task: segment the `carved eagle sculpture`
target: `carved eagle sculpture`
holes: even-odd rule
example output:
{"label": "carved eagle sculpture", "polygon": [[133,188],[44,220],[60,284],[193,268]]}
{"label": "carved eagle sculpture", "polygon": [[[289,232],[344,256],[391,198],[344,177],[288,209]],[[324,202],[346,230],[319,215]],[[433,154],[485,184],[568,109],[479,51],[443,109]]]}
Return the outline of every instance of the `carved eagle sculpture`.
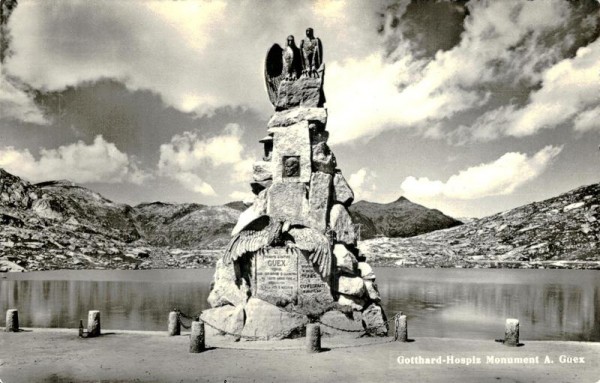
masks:
{"label": "carved eagle sculpture", "polygon": [[275,245],[283,245],[294,250],[299,250],[308,252],[310,261],[317,266],[320,274],[325,278],[329,276],[331,269],[332,255],[328,237],[314,229],[301,226],[291,226],[289,223],[270,218],[269,216],[263,215],[252,221],[236,235],[230,241],[225,251],[223,258],[224,263],[227,264],[237,260],[245,255],[265,250],[269,247]]}

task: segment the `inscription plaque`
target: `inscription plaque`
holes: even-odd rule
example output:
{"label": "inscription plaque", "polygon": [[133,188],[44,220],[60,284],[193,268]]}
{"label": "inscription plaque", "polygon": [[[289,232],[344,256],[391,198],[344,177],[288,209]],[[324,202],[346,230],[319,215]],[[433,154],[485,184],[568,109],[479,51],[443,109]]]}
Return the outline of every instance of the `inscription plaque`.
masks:
{"label": "inscription plaque", "polygon": [[297,301],[298,287],[298,257],[294,252],[288,251],[284,248],[272,248],[267,251],[255,256],[255,282],[253,288],[253,295],[266,301],[278,305],[284,305],[288,303]]}
{"label": "inscription plaque", "polygon": [[278,306],[284,306],[290,303],[300,306],[316,306],[333,302],[330,285],[323,279],[305,255],[299,252],[289,251],[284,248],[270,248],[266,252],[258,254],[253,257],[254,279],[252,286],[252,295]]}

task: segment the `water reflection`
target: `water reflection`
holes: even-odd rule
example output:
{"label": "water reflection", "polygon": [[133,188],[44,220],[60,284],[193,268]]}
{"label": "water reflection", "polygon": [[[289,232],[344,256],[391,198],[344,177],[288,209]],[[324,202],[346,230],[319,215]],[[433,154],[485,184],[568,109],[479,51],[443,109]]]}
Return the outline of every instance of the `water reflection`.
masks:
{"label": "water reflection", "polygon": [[[401,309],[409,317],[409,334],[413,337],[426,336],[476,338],[487,339],[502,337],[505,317],[519,317],[522,339],[550,339],[600,341],[600,275],[597,271],[541,270],[377,269],[378,283],[384,307],[390,316]],[[64,271],[6,275],[7,279],[0,280],[0,309],[19,308],[22,326],[27,327],[77,327],[80,318],[85,319],[89,309],[101,309],[104,329],[165,330],[168,312],[175,307],[187,313],[197,313],[209,307],[206,302],[213,270],[200,270],[136,271]]]}

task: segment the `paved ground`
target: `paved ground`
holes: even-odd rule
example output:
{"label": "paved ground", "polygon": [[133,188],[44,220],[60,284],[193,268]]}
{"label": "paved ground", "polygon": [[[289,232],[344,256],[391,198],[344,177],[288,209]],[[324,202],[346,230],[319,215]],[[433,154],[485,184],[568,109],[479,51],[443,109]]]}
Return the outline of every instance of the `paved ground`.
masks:
{"label": "paved ground", "polygon": [[[323,339],[324,353],[308,355],[303,349],[303,339],[283,342],[225,342],[207,338],[208,350],[200,354],[188,354],[188,336],[169,337],[163,332],[116,332],[92,339],[79,339],[76,330],[33,329],[19,333],[0,333],[0,378],[3,383],[30,382],[225,382],[301,382],[324,381],[363,382],[526,382],[595,383],[600,381],[600,343],[524,341],[523,347],[511,348],[492,341],[427,338],[420,338],[408,343],[391,342],[387,339],[373,341],[368,339],[353,340],[347,338]],[[238,348],[213,348],[214,345]],[[442,364],[422,364],[428,362]]]}

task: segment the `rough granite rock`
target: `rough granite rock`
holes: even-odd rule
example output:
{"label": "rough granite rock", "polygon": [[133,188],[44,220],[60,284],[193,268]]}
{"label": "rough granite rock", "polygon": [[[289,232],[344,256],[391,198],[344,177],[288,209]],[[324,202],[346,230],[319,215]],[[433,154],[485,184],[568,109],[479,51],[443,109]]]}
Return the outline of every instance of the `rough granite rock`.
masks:
{"label": "rough granite rock", "polygon": [[246,318],[246,322],[242,331],[243,336],[257,337],[271,339],[281,339],[302,336],[304,333],[304,327],[309,320],[306,316],[284,311],[276,306],[256,298],[250,298],[245,307]]}
{"label": "rough granite rock", "polygon": [[31,209],[40,217],[53,220],[60,220],[63,218],[61,206],[56,202],[50,198],[43,196],[42,198],[37,200],[33,201]]}
{"label": "rough granite rock", "polygon": [[348,306],[352,308],[352,309],[356,311],[360,311],[366,306],[367,302],[365,299],[352,296],[347,296],[343,294],[340,294],[338,298],[337,303],[343,306]]}
{"label": "rough granite rock", "polygon": [[318,108],[299,107],[291,109],[275,112],[268,123],[268,128],[281,127],[285,127],[293,125],[303,121],[316,121],[324,125],[327,123],[327,110],[324,108]]}
{"label": "rough granite rock", "polygon": [[336,241],[348,245],[353,246],[357,244],[357,239],[354,225],[350,216],[345,206],[341,204],[334,204],[330,212],[329,225],[336,235]]}
{"label": "rough granite rock", "polygon": [[363,319],[366,329],[369,329],[369,333],[373,335],[382,336],[386,336],[388,332],[389,328],[386,317],[381,306],[375,303],[371,303],[362,313]]}
{"label": "rough granite rock", "polygon": [[341,293],[349,296],[362,297],[366,292],[364,280],[360,277],[356,277],[340,276],[338,280],[337,291]]}
{"label": "rough granite rock", "polygon": [[258,161],[253,164],[253,177],[254,181],[264,181],[272,179],[273,175],[272,166],[272,161]]}
{"label": "rough granite rock", "polygon": [[305,220],[304,215],[305,207],[308,203],[307,196],[306,185],[300,182],[290,183],[283,183],[275,183],[269,188],[267,198],[267,214],[273,217],[277,217],[293,223],[303,223]]}
{"label": "rough granite rock", "polygon": [[[244,308],[241,306],[233,306],[228,305],[205,310],[202,313],[200,319],[208,323],[206,330],[208,334],[225,335],[237,334],[236,335],[241,334],[244,326],[245,318]],[[212,326],[216,327],[222,331],[215,330]]]}
{"label": "rough granite rock", "polygon": [[321,142],[312,146],[312,161],[313,171],[316,171],[330,174],[334,174],[337,164],[335,156],[328,146],[325,142]]}
{"label": "rough granite rock", "polygon": [[376,276],[372,268],[368,263],[364,262],[358,262],[357,267],[359,271],[359,275],[365,280],[375,280]]}
{"label": "rough granite rock", "polygon": [[380,302],[381,300],[379,292],[376,283],[372,280],[365,280],[364,284],[368,294],[369,298],[370,299],[375,302]]}
{"label": "rough granite rock", "polygon": [[352,190],[347,182],[343,176],[340,170],[336,170],[333,181],[334,193],[334,200],[339,203],[343,204],[344,206],[349,207],[352,203],[354,199],[354,194]]}
{"label": "rough granite rock", "polygon": [[335,258],[336,267],[341,271],[347,273],[354,274],[357,269],[357,261],[353,254],[349,251],[345,245],[341,244],[334,244],[333,254]]}
{"label": "rough granite rock", "polygon": [[[308,123],[306,121],[284,128],[274,128],[269,131],[274,132],[274,147],[272,156],[273,170],[273,182],[309,182],[311,175],[311,150]],[[293,175],[286,174],[286,161],[292,156],[298,160],[299,164],[298,175]]]}
{"label": "rough granite rock", "polygon": [[324,98],[322,88],[322,76],[317,78],[303,77],[295,81],[282,81],[279,88],[277,101],[275,106],[277,111],[290,109],[298,106],[308,108],[322,107],[324,103]]}
{"label": "rough granite rock", "polygon": [[319,172],[312,173],[309,190],[308,211],[307,217],[310,227],[325,232],[327,225],[327,216],[331,202],[332,175]]}
{"label": "rough granite rock", "polygon": [[346,335],[358,332],[364,329],[362,322],[362,313],[358,311],[354,311],[348,314],[345,314],[339,311],[329,311],[320,318],[322,334],[326,336],[339,335]]}
{"label": "rough granite rock", "polygon": [[218,307],[226,305],[242,306],[247,302],[250,292],[250,288],[244,279],[238,280],[236,277],[234,267],[233,265],[224,265],[222,259],[219,259],[216,264],[213,287],[209,294],[208,303],[213,307]]}

